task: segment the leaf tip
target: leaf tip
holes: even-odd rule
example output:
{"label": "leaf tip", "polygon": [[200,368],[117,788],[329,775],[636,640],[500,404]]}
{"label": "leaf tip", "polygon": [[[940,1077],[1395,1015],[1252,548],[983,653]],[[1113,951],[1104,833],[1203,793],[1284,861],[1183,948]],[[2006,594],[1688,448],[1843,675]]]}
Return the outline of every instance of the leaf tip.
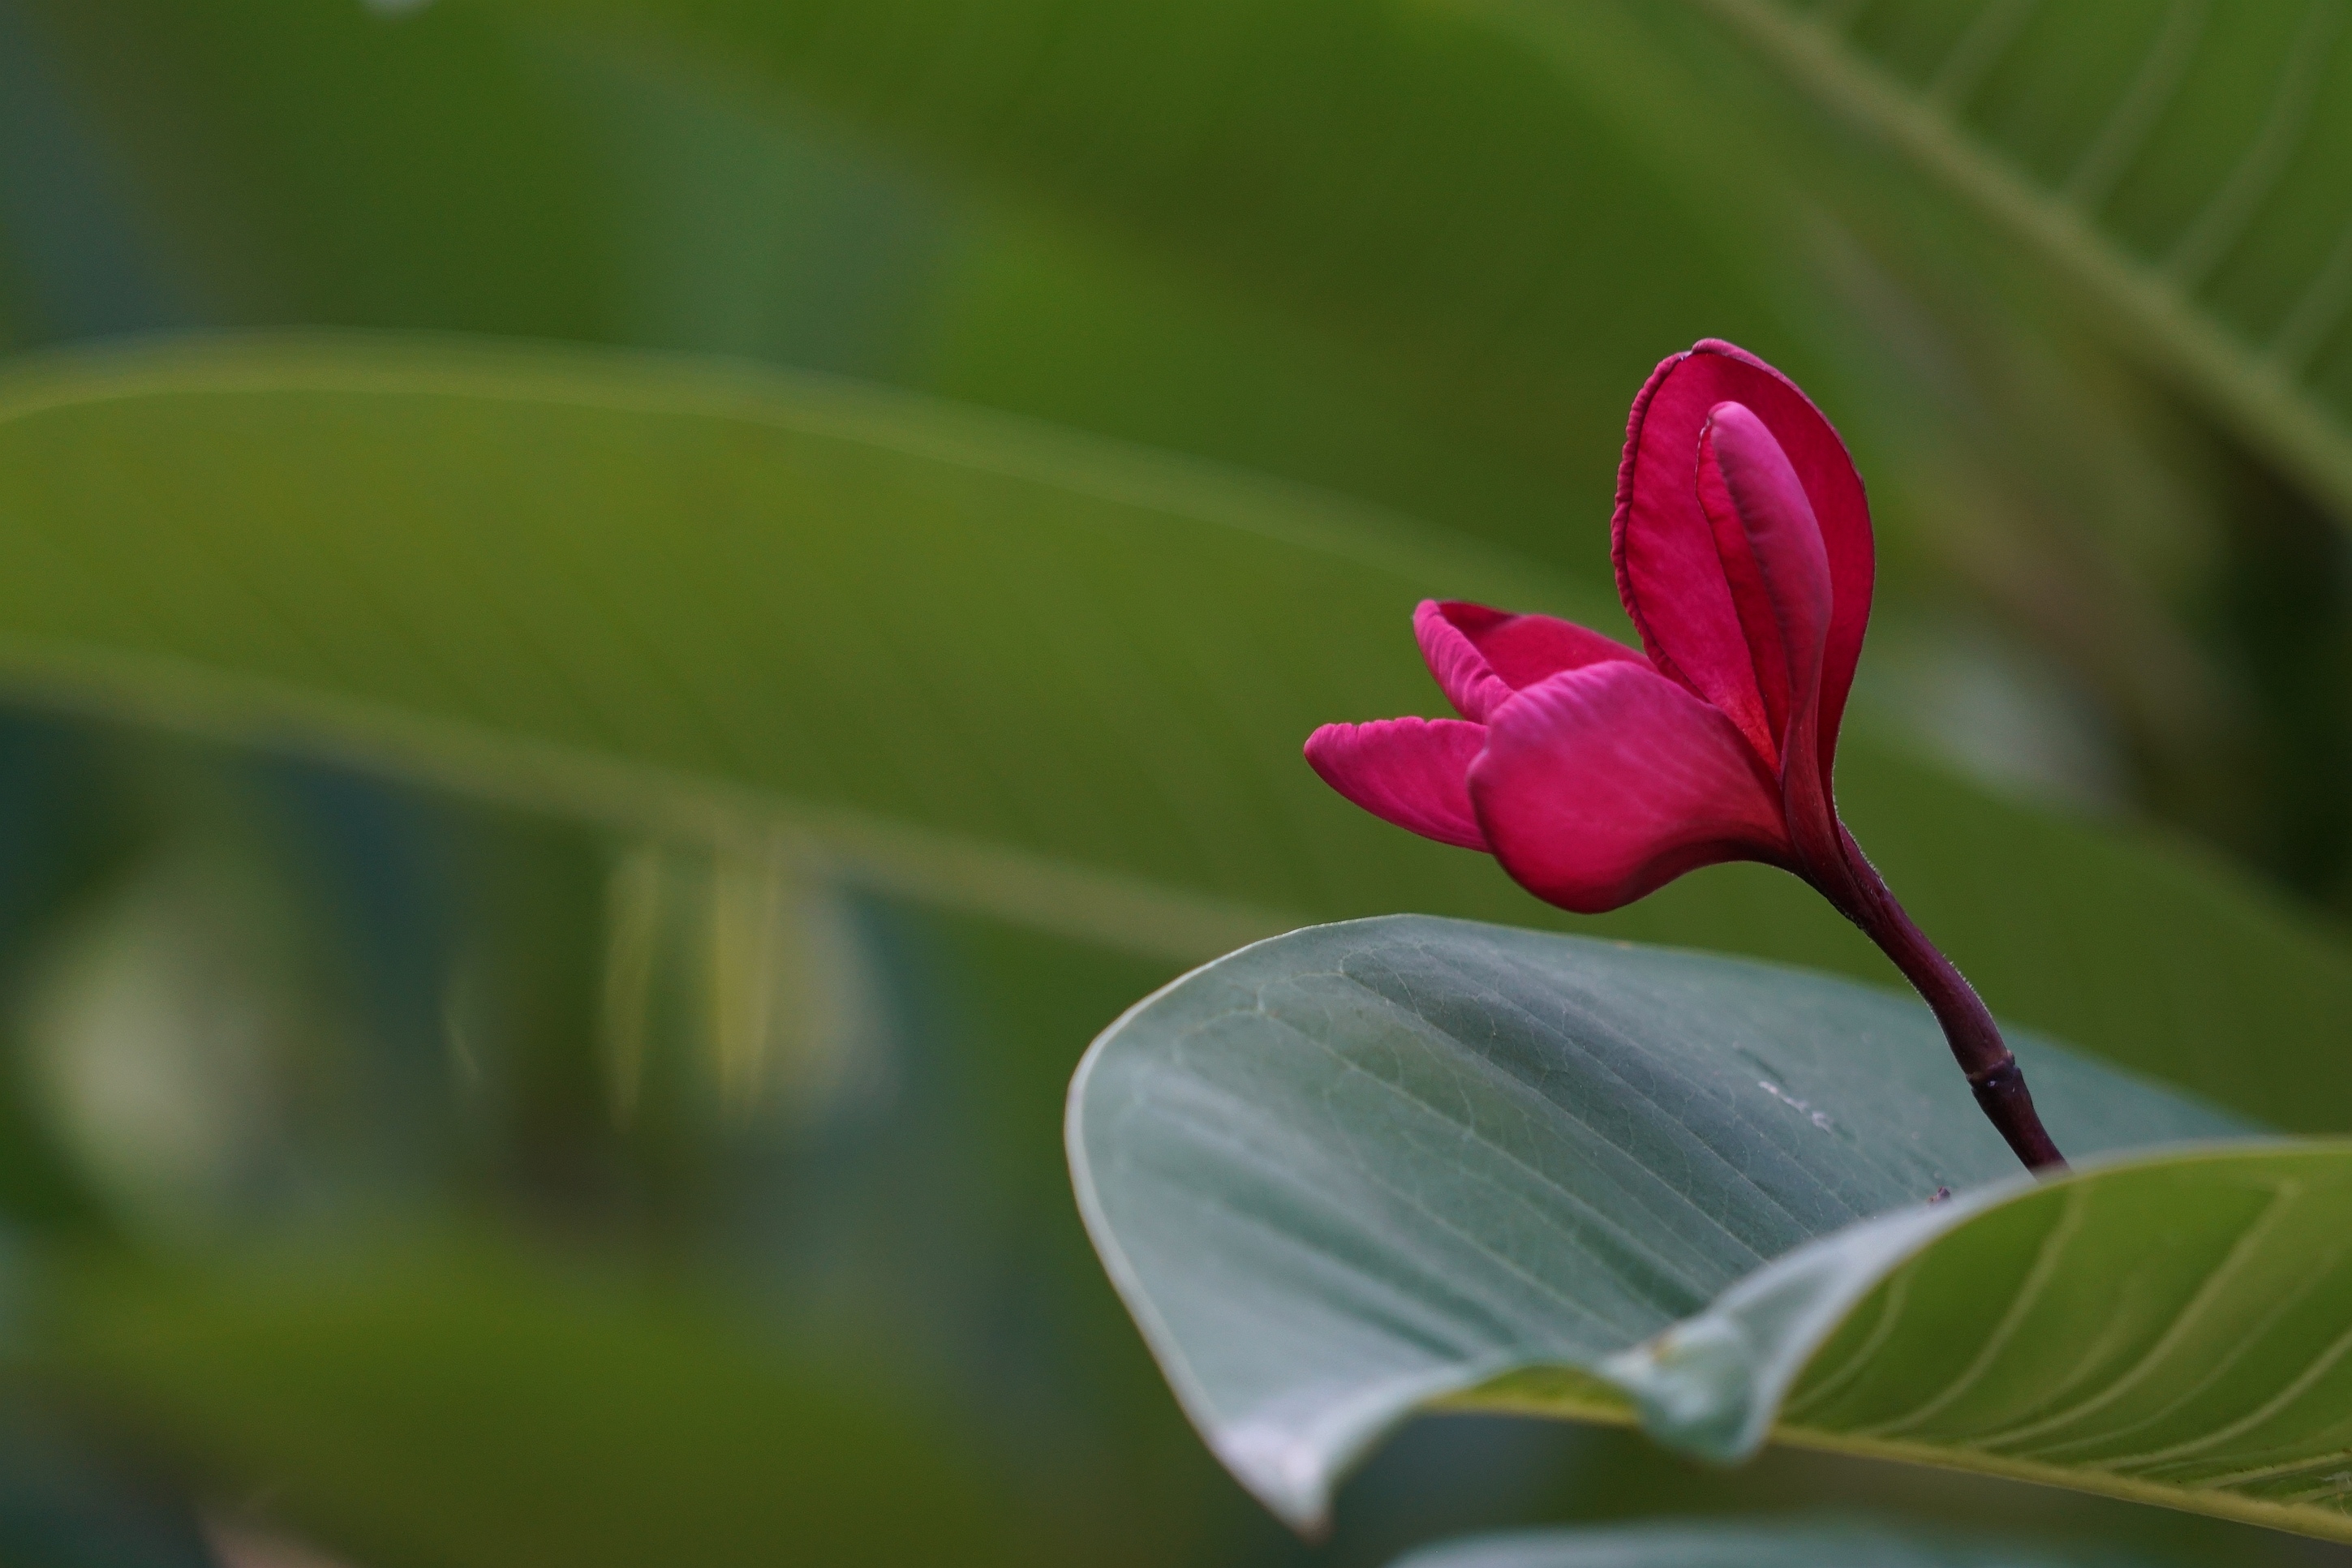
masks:
{"label": "leaf tip", "polygon": [[1243,1423],[1211,1433],[1211,1443],[1219,1458],[1251,1494],[1290,1528],[1310,1542],[1320,1541],[1329,1531],[1334,1469],[1329,1454],[1317,1444],[1302,1441],[1289,1432],[1261,1423]]}

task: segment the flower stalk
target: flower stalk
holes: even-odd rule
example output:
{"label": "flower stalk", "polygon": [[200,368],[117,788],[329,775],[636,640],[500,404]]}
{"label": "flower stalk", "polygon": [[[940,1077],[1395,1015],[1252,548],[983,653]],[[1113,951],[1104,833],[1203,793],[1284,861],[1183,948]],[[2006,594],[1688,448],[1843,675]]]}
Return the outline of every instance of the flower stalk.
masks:
{"label": "flower stalk", "polygon": [[1853,907],[1841,910],[1883,951],[1923,998],[1938,1023],[1982,1113],[2029,1170],[2063,1169],[2067,1163],[2041,1121],[2021,1071],[1988,1008],[1957,967],[1921,933],[1849,835],[1843,835],[1847,860],[1857,871],[1861,895]]}

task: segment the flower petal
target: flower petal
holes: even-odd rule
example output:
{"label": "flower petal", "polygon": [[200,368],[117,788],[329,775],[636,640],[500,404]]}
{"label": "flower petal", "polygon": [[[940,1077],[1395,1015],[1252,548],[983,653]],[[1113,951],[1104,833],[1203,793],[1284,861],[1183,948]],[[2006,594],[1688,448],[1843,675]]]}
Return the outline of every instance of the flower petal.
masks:
{"label": "flower petal", "polygon": [[1557,673],[1609,659],[1645,663],[1640,653],[1608,637],[1574,623],[1539,614],[1516,614],[1469,602],[1424,601],[1415,609],[1414,632],[1433,674],[1450,702],[1465,719],[1484,722],[1517,692]]}
{"label": "flower petal", "polygon": [[1540,898],[1575,912],[1595,914],[1622,906],[1697,866],[1745,857],[1787,866],[1790,853],[1775,781],[1727,716],[1654,670],[1613,661],[1556,675],[1520,694],[1488,727],[1486,747],[1469,771],[1469,793],[1487,841],[1507,872]]}
{"label": "flower petal", "polygon": [[1791,709],[1810,710],[1815,700],[1832,605],[1827,555],[1812,509],[1788,457],[1760,420],[1743,404],[1727,402],[1713,409],[1700,436],[1697,487],[1746,641],[1775,747],[1767,758],[1780,764],[1790,735]]}
{"label": "flower petal", "polygon": [[1753,412],[1781,447],[1807,495],[1822,538],[1832,586],[1832,612],[1824,646],[1816,749],[1824,776],[1833,758],[1838,727],[1867,622],[1874,572],[1872,536],[1863,485],[1835,430],[1800,390],[1769,365],[1730,344],[1710,340],[1661,364],[1634,402],[1620,473],[1612,546],[1621,596],[1656,665],[1725,711],[1753,742],[1769,743],[1772,730],[1718,554],[1694,484],[1699,435],[1715,406],[1735,401]]}
{"label": "flower petal", "polygon": [[1386,821],[1443,842],[1482,852],[1489,847],[1470,805],[1465,779],[1488,734],[1484,726],[1465,721],[1405,717],[1368,723],[1326,725],[1313,733],[1305,745],[1305,757],[1316,772],[1340,795]]}

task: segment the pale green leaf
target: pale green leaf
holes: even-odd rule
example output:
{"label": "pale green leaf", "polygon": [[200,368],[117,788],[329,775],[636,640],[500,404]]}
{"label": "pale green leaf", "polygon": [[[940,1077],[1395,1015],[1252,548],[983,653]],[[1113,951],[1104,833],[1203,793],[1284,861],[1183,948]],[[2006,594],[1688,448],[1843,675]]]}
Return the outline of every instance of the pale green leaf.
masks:
{"label": "pale green leaf", "polygon": [[[1439,708],[1407,629],[1416,599],[1454,594],[1616,625],[1615,612],[1520,560],[1475,552],[1316,497],[1006,421],[833,383],[615,356],[338,340],[220,344],[23,363],[0,387],[0,674],[12,695],[331,753],[621,824],[754,850],[834,876],[1184,963],[1307,922],[1403,910],[1566,925],[1477,856],[1412,839],[1339,801],[1297,757],[1316,724]],[[2352,1126],[2352,1081],[2318,1070],[2352,1001],[2352,965],[2335,937],[2295,922],[2241,879],[2165,846],[2006,805],[1853,735],[1839,782],[1850,821],[1901,895],[2000,1009],[2290,1127]],[[1704,872],[1594,927],[1885,977],[1885,961],[1801,883],[1753,865]]]}
{"label": "pale green leaf", "polygon": [[[1449,1399],[1622,1419],[1624,1399],[1597,1375],[1613,1357],[1703,1307],[1771,1260],[1890,1209],[1933,1225],[1943,1197],[2013,1174],[2015,1162],[1978,1112],[1923,1004],[1821,977],[1715,957],[1417,917],[1392,917],[1297,932],[1218,960],[1139,1005],[1096,1042],[1071,1086],[1068,1140],[1080,1205],[1099,1252],[1188,1411],[1219,1457],[1267,1504],[1296,1522],[1320,1517],[1336,1474],[1408,1411]],[[2053,1134],[2074,1155],[2231,1133],[2244,1124],[2039,1040],[2014,1040]]]}

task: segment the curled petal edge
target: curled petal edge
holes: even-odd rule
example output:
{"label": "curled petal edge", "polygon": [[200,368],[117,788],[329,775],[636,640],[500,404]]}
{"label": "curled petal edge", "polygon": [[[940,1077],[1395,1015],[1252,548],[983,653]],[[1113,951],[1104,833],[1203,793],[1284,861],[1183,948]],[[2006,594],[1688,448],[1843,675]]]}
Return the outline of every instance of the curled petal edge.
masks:
{"label": "curled petal edge", "polygon": [[1424,658],[1443,693],[1465,719],[1485,723],[1519,691],[1556,674],[1597,663],[1618,661],[1647,664],[1642,653],[1588,628],[1552,616],[1507,612],[1468,601],[1423,601],[1415,610],[1414,632]]}
{"label": "curled petal edge", "polygon": [[1466,780],[1469,769],[1486,741],[1486,727],[1466,721],[1405,717],[1359,724],[1328,724],[1313,732],[1304,747],[1307,761],[1332,789],[1356,805],[1388,822],[1438,841],[1483,852],[1490,847],[1471,807]]}

